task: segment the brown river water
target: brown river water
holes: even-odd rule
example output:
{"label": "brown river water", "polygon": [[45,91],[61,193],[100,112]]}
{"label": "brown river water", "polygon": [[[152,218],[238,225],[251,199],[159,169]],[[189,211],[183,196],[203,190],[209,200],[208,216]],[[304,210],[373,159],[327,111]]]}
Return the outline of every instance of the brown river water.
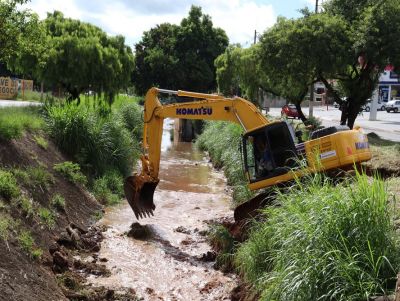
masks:
{"label": "brown river water", "polygon": [[[126,236],[131,224],[137,221],[127,202],[115,207],[108,208],[100,224],[108,226],[99,254],[100,258],[107,258],[106,266],[111,270],[111,277],[93,277],[88,280],[95,285],[116,289],[123,287],[133,288],[142,300],[230,300],[230,292],[238,285],[235,275],[221,273],[213,268],[213,262],[204,262],[198,258],[211,249],[200,232],[207,229],[206,221],[234,215],[229,206],[231,200],[223,174],[212,167],[204,153],[196,150],[191,143],[171,142],[172,121],[167,119],[164,126],[160,174],[160,182],[155,192],[154,199],[156,207],[153,217],[141,219],[139,224],[146,225],[151,231],[152,235],[145,240],[139,240]],[[178,227],[185,230],[176,231]]]}

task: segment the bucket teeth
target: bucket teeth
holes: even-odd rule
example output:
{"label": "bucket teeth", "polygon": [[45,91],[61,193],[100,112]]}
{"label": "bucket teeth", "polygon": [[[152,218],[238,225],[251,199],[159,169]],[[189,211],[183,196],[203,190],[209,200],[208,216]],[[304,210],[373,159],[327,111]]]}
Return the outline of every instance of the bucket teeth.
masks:
{"label": "bucket teeth", "polygon": [[141,175],[134,175],[136,176],[131,176],[125,179],[124,184],[124,190],[126,198],[132,209],[137,219],[148,217],[152,216],[154,211],[155,207],[153,200],[153,195],[159,180],[153,180],[148,177]]}

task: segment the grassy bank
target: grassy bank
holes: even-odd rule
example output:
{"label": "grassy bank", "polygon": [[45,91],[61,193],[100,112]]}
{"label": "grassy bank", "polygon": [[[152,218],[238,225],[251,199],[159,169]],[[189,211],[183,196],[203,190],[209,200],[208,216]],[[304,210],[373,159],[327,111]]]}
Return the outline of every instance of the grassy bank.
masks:
{"label": "grassy bank", "polygon": [[137,103],[139,99],[121,95],[116,97],[114,104],[110,107],[102,101],[89,97],[78,105],[74,103],[68,105],[63,102],[48,103],[42,107],[12,107],[0,109],[0,139],[8,140],[21,138],[27,131],[33,133],[35,141],[41,148],[46,149],[48,144],[46,136],[53,140],[60,150],[75,162],[79,164],[79,167],[88,178],[88,185],[98,199],[104,203],[115,203],[123,197],[122,181],[124,177],[131,173],[140,152],[140,143],[143,124],[141,116],[141,109]]}
{"label": "grassy bank", "polygon": [[135,102],[130,102],[119,105],[106,114],[101,106],[94,108],[83,105],[78,106],[74,104],[68,105],[55,105],[47,107],[46,114],[48,132],[59,148],[75,160],[89,177],[89,183],[96,197],[104,203],[115,203],[124,196],[122,186],[123,178],[132,173],[133,168],[140,153],[139,141],[141,137],[142,128],[141,109]]}
{"label": "grassy bank", "polygon": [[[353,180],[337,185],[320,175],[316,175],[303,179],[288,189],[285,194],[279,193],[276,200],[277,206],[267,208],[264,212],[266,219],[254,223],[249,239],[241,245],[231,246],[227,252],[222,248],[222,259],[226,259],[229,266],[231,258],[235,258],[234,264],[242,276],[261,300],[370,300],[371,297],[389,294],[393,291],[400,264],[399,238],[394,221],[398,212],[397,205],[393,201],[398,193],[398,178],[391,178],[386,181],[358,174]],[[205,131],[198,139],[197,143],[200,148],[208,151],[214,164],[219,167],[223,167],[230,183],[237,190],[245,191],[245,182],[241,172],[240,153],[237,145],[240,140],[240,127],[219,121],[219,123],[206,123]],[[399,144],[381,139],[375,135],[368,135],[374,158],[366,164],[373,170],[389,170],[394,173],[399,170]],[[219,246],[231,238],[220,238],[227,230],[215,228],[211,230],[213,243]],[[246,194],[241,194],[243,200]]]}
{"label": "grassy bank", "polygon": [[241,141],[241,135],[243,131],[239,125],[226,122],[217,122],[206,122],[205,124],[203,133],[196,139],[196,144],[200,149],[208,152],[214,166],[218,168],[223,168],[229,184],[233,189],[233,198],[236,205],[248,200],[254,195],[247,187],[246,182],[242,168],[243,165],[239,148]]}
{"label": "grassy bank", "polygon": [[7,140],[19,138],[23,135],[24,131],[37,131],[44,128],[45,123],[41,115],[39,107],[35,107],[8,107],[0,109],[0,138]]}
{"label": "grassy bank", "polygon": [[388,294],[394,287],[399,266],[399,238],[395,231],[394,216],[394,208],[389,199],[384,182],[378,179],[371,179],[363,175],[357,175],[354,183],[336,186],[318,175],[308,179],[307,184],[299,183],[290,189],[290,193],[280,194],[277,199],[278,206],[265,209],[266,221],[255,225],[248,241],[241,245],[236,256],[236,263],[245,279],[261,294],[263,300],[369,300],[370,297]]}

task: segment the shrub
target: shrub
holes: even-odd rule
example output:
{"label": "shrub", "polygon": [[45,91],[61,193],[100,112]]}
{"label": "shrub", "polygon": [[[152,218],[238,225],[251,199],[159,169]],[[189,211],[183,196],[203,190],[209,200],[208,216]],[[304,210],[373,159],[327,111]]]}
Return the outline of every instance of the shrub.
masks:
{"label": "shrub", "polygon": [[51,204],[51,205],[55,208],[60,211],[64,211],[65,209],[65,198],[58,194],[56,194],[52,197]]}
{"label": "shrub", "polygon": [[33,250],[34,240],[30,232],[28,231],[23,230],[18,236],[18,240],[22,249],[29,253]]}
{"label": "shrub", "polygon": [[46,106],[47,117],[46,119],[48,128],[50,135],[58,146],[67,154],[73,156],[77,155],[85,147],[92,142],[91,139],[89,130],[96,122],[91,125],[92,121],[87,110],[78,107],[74,105],[67,105],[63,106]]}
{"label": "shrub", "polygon": [[17,185],[16,179],[12,173],[8,171],[0,170],[0,197],[2,197],[7,200],[9,200],[14,197],[17,197],[20,193],[20,191]]}
{"label": "shrub", "polygon": [[280,206],[265,209],[266,221],[256,224],[248,241],[239,248],[236,259],[237,265],[247,281],[253,284],[263,300],[368,300],[373,296],[382,295],[394,288],[399,267],[399,244],[395,231],[393,216],[389,206],[384,183],[378,179],[369,180],[365,175],[357,175],[355,182],[349,186],[342,184],[337,186],[325,180],[318,174],[304,186],[300,182],[287,193],[278,195],[277,200]]}
{"label": "shrub", "polygon": [[109,168],[117,168],[121,174],[126,175],[130,174],[134,160],[139,157],[139,147],[137,141],[134,141],[131,135],[118,115],[109,115],[105,117],[73,105],[55,106],[47,108],[48,115],[47,122],[50,135],[62,150],[76,159],[82,167],[96,177],[104,174]]}
{"label": "shrub", "polygon": [[116,114],[119,115],[124,125],[129,131],[137,141],[142,139],[143,125],[142,114],[142,110],[138,104],[134,103],[124,103]]}
{"label": "shrub", "polygon": [[41,166],[37,166],[39,167],[30,167],[26,169],[27,175],[28,175],[28,179],[26,183],[25,184],[31,187],[34,187],[38,186],[43,190],[47,189],[50,185],[54,183],[54,179],[52,175],[43,167]]}
{"label": "shrub", "polygon": [[208,152],[215,167],[224,167],[224,171],[229,185],[234,186],[235,193],[233,195],[235,203],[240,203],[247,200],[253,195],[247,187],[247,183],[242,169],[241,156],[239,147],[241,140],[242,129],[239,125],[226,122],[206,122],[203,133],[197,138],[196,144],[200,149],[208,151]]}
{"label": "shrub", "polygon": [[24,196],[21,196],[18,201],[18,203],[26,217],[32,216],[34,214],[34,210],[32,202],[33,201],[29,199]]}
{"label": "shrub", "polygon": [[24,107],[20,108],[16,107],[11,107],[7,108],[0,108],[0,138],[8,140],[21,137],[25,129],[26,130],[37,130],[43,128],[44,124],[43,120],[39,114],[39,108],[35,107]]}
{"label": "shrub", "polygon": [[45,208],[40,208],[38,213],[42,223],[46,225],[49,229],[53,228],[55,224],[55,219],[54,215],[49,209]]}
{"label": "shrub", "polygon": [[81,184],[85,185],[87,181],[86,176],[81,173],[80,171],[80,167],[78,164],[68,161],[64,161],[66,162],[55,164],[54,166],[54,170],[58,172],[64,176],[65,178],[74,183]]}
{"label": "shrub", "polygon": [[228,271],[232,269],[235,250],[235,243],[234,239],[229,232],[225,226],[219,225],[215,225],[210,228],[208,236],[209,241],[212,246],[218,253],[216,260],[216,265],[220,268]]}
{"label": "shrub", "polygon": [[93,192],[95,196],[101,203],[109,205],[113,205],[119,203],[123,196],[123,180],[117,172],[113,171],[110,171],[103,176],[102,178],[96,179],[93,185]]}

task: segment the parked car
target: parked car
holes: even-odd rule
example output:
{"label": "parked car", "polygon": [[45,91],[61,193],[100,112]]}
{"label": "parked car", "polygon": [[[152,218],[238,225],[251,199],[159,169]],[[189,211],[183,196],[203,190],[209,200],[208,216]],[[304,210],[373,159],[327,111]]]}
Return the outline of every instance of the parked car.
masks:
{"label": "parked car", "polygon": [[[370,112],[371,108],[371,100],[369,100],[366,104],[362,106],[362,110],[368,112]],[[381,103],[381,101],[378,101],[377,110],[384,111],[386,107],[385,103]]]}
{"label": "parked car", "polygon": [[392,111],[395,113],[399,112],[400,110],[400,100],[391,100],[393,101],[389,101],[386,106],[386,110],[388,113]]}
{"label": "parked car", "polygon": [[284,105],[281,110],[281,115],[282,117],[291,118],[299,118],[299,114],[295,106],[296,105],[290,104],[286,105]]}
{"label": "parked car", "polygon": [[362,111],[369,112],[370,112],[371,108],[371,102],[368,102],[361,107]]}

